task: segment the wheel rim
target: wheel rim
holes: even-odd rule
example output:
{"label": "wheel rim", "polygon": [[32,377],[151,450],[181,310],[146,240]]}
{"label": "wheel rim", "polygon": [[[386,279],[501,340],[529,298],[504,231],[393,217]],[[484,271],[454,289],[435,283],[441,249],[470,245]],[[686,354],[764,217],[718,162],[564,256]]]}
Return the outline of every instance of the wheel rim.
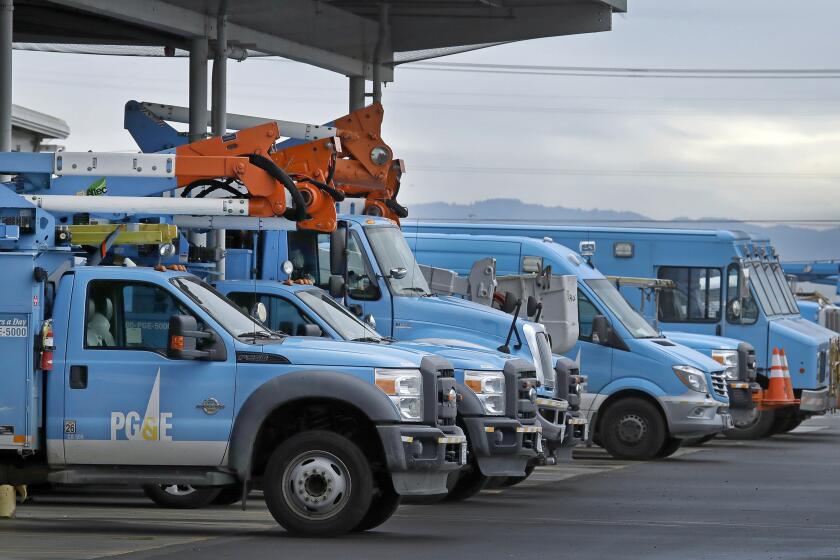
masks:
{"label": "wheel rim", "polygon": [[197,491],[195,488],[189,485],[163,485],[161,487],[164,492],[172,496],[181,497],[192,494]]}
{"label": "wheel rim", "polygon": [[630,445],[638,445],[644,438],[648,430],[646,421],[640,416],[636,414],[627,414],[619,419],[617,426],[617,434],[619,439],[623,444]]}
{"label": "wheel rim", "polygon": [[754,426],[759,420],[761,416],[762,412],[757,410],[756,413],[746,420],[734,421],[733,425],[735,429],[742,430],[748,429]]}
{"label": "wheel rim", "polygon": [[337,456],[325,451],[309,451],[298,456],[289,462],[283,474],[282,483],[284,497],[287,503],[298,515],[311,520],[321,520],[329,518],[339,513],[349,500],[351,489],[351,478],[346,466]]}

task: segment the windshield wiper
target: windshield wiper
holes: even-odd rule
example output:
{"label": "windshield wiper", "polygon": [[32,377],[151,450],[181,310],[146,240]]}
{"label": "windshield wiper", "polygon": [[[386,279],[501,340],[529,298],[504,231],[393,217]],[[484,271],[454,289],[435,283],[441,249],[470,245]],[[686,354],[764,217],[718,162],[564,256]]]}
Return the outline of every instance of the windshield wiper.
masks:
{"label": "windshield wiper", "polygon": [[411,292],[420,293],[423,295],[433,295],[425,289],[420,287],[412,286],[408,286],[410,287],[404,287],[400,288],[404,291],[408,291]]}
{"label": "windshield wiper", "polygon": [[385,339],[378,337],[358,337],[360,338],[355,338],[351,339],[351,341],[356,342],[373,342],[378,343]]}
{"label": "windshield wiper", "polygon": [[236,338],[271,339],[279,339],[284,337],[277,333],[271,333],[264,331],[255,331],[251,332],[238,334]]}

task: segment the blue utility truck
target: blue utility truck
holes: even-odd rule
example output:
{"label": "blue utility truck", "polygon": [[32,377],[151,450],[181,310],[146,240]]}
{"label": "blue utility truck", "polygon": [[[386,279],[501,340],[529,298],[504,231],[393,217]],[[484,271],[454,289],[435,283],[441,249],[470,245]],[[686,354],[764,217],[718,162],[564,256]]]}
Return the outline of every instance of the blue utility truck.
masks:
{"label": "blue utility truck", "polygon": [[796,298],[798,307],[803,317],[840,334],[840,308],[829,296],[825,295],[828,290],[816,291],[807,291],[802,289],[799,282],[807,282],[834,288],[835,294],[840,294],[840,261],[814,261],[810,262],[788,262],[782,263],[783,269],[790,283]]}
{"label": "blue utility truck", "polygon": [[[465,224],[425,223],[420,226],[425,232],[520,235],[542,239],[548,237],[563,245],[578,247],[581,242],[598,247],[591,260],[605,275],[650,277],[673,280],[677,287],[669,297],[659,297],[658,305],[645,308],[645,316],[670,330],[726,336],[747,342],[755,348],[759,384],[766,385],[774,347],[783,349],[789,362],[794,393],[800,406],[760,411],[755,428],[765,434],[790,430],[810,415],[822,414],[836,407],[840,358],[840,336],[802,317],[786,281],[776,252],[767,241],[755,240],[748,234],[739,231],[648,228],[590,227],[523,224]],[[642,306],[638,289],[626,289],[621,292],[637,309]]]}
{"label": "blue utility truck", "polygon": [[[51,214],[14,192],[23,180],[49,187],[60,169],[74,155],[5,154],[0,164],[3,173],[22,173],[12,185],[0,189],[0,262],[4,262],[4,288],[0,293],[0,344],[7,367],[0,399],[0,484],[23,484],[47,481],[58,484],[103,485],[185,484],[195,487],[261,487],[273,517],[290,532],[323,536],[370,529],[389,519],[404,495],[435,495],[446,492],[449,472],[460,469],[466,460],[466,437],[456,424],[457,395],[453,364],[439,357],[414,350],[281,335],[260,324],[200,279],[188,273],[130,266],[85,266],[98,262],[116,234],[141,231],[150,224],[125,224],[102,234],[93,251],[84,251],[75,237],[89,236],[96,224],[61,224]],[[126,165],[138,175],[135,154],[76,154],[92,164]],[[112,209],[132,202],[113,197]],[[180,201],[166,201],[171,212]]]}
{"label": "blue utility truck", "polygon": [[[727,372],[723,365],[695,351],[674,342],[652,328],[621,296],[609,280],[576,253],[557,243],[523,237],[505,237],[459,234],[432,234],[407,231],[405,235],[419,262],[433,267],[453,270],[464,275],[470,274],[473,261],[489,256],[494,258],[497,275],[550,272],[576,276],[580,327],[579,341],[571,352],[588,381],[581,408],[588,414],[594,440],[616,457],[646,459],[668,456],[678,449],[682,439],[708,437],[732,427],[729,411],[728,384],[737,396],[740,412],[746,417],[752,404],[748,370]],[[739,342],[720,339],[707,342],[717,351],[738,352]]]}
{"label": "blue utility truck", "polygon": [[526,466],[542,452],[540,428],[537,424],[536,381],[533,363],[493,351],[445,346],[439,344],[400,342],[382,336],[339,304],[326,292],[314,286],[279,282],[229,280],[216,283],[216,287],[245,311],[261,307],[266,310],[265,324],[277,331],[327,337],[334,340],[359,341],[379,346],[413,349],[443,357],[453,363],[459,396],[457,423],[467,435],[469,455],[467,468],[451,473],[449,498],[457,500],[469,498],[483,488],[492,477],[524,477]]}

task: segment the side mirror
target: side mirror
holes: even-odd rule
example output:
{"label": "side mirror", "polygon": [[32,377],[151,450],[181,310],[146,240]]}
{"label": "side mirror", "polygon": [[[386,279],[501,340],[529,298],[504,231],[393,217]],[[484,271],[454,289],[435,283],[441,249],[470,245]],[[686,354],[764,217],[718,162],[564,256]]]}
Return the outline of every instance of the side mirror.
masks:
{"label": "side mirror", "polygon": [[518,299],[514,293],[510,292],[506,292],[504,302],[500,309],[506,313],[510,313],[514,311],[518,302]]}
{"label": "side mirror", "polygon": [[322,329],[318,325],[314,324],[305,324],[300,327],[298,333],[299,336],[312,337],[321,337],[323,333]]}
{"label": "side mirror", "polygon": [[330,271],[331,275],[338,275],[343,276],[347,265],[347,258],[346,254],[347,246],[347,231],[346,227],[340,227],[330,233]]}
{"label": "side mirror", "polygon": [[344,297],[346,293],[346,286],[343,277],[339,275],[331,275],[329,279],[328,286],[328,290],[331,296],[336,299]]}
{"label": "side mirror", "polygon": [[282,271],[287,277],[291,278],[291,276],[294,271],[294,267],[293,263],[289,260],[287,260],[282,263],[281,268],[282,266]]}
{"label": "side mirror", "polygon": [[532,296],[528,296],[526,308],[527,317],[533,317],[537,313],[538,307],[538,303],[536,299]]}
{"label": "side mirror", "polygon": [[607,318],[602,315],[597,315],[593,317],[592,326],[592,342],[596,344],[605,345],[609,344],[611,328],[607,319]]}
{"label": "side mirror", "polygon": [[408,272],[406,268],[400,267],[398,268],[394,268],[390,269],[388,277],[390,278],[399,280],[405,278]]}
{"label": "side mirror", "polygon": [[738,298],[729,302],[728,307],[729,305],[728,313],[729,317],[736,320],[741,318],[742,311],[742,307],[741,302]]}
{"label": "side mirror", "polygon": [[202,339],[213,339],[214,335],[210,333],[198,330],[198,326],[195,317],[188,315],[172,315],[169,320],[167,356],[171,359],[194,359],[207,360],[211,359],[211,351],[197,350],[197,340]]}
{"label": "side mirror", "polygon": [[258,319],[262,323],[266,323],[268,316],[268,312],[267,308],[263,302],[256,302],[252,308],[250,315]]}
{"label": "side mirror", "polygon": [[373,315],[372,314],[368,314],[368,315],[364,317],[364,322],[369,326],[375,330],[376,328],[376,321]]}

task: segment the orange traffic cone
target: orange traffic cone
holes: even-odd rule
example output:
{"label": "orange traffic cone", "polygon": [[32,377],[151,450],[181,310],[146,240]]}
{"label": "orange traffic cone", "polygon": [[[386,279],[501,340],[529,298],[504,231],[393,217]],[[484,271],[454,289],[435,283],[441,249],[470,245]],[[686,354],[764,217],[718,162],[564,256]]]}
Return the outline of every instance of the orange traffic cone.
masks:
{"label": "orange traffic cone", "polygon": [[769,373],[768,388],[763,392],[762,403],[765,406],[777,406],[790,404],[790,399],[787,395],[784,372],[784,366],[781,357],[781,352],[778,347],[774,347],[772,355],[771,365],[769,369]]}
{"label": "orange traffic cone", "polygon": [[783,369],[785,386],[785,393],[791,404],[799,403],[795,398],[792,385],[792,380],[790,374],[788,361],[783,348],[780,351],[780,356]]}

